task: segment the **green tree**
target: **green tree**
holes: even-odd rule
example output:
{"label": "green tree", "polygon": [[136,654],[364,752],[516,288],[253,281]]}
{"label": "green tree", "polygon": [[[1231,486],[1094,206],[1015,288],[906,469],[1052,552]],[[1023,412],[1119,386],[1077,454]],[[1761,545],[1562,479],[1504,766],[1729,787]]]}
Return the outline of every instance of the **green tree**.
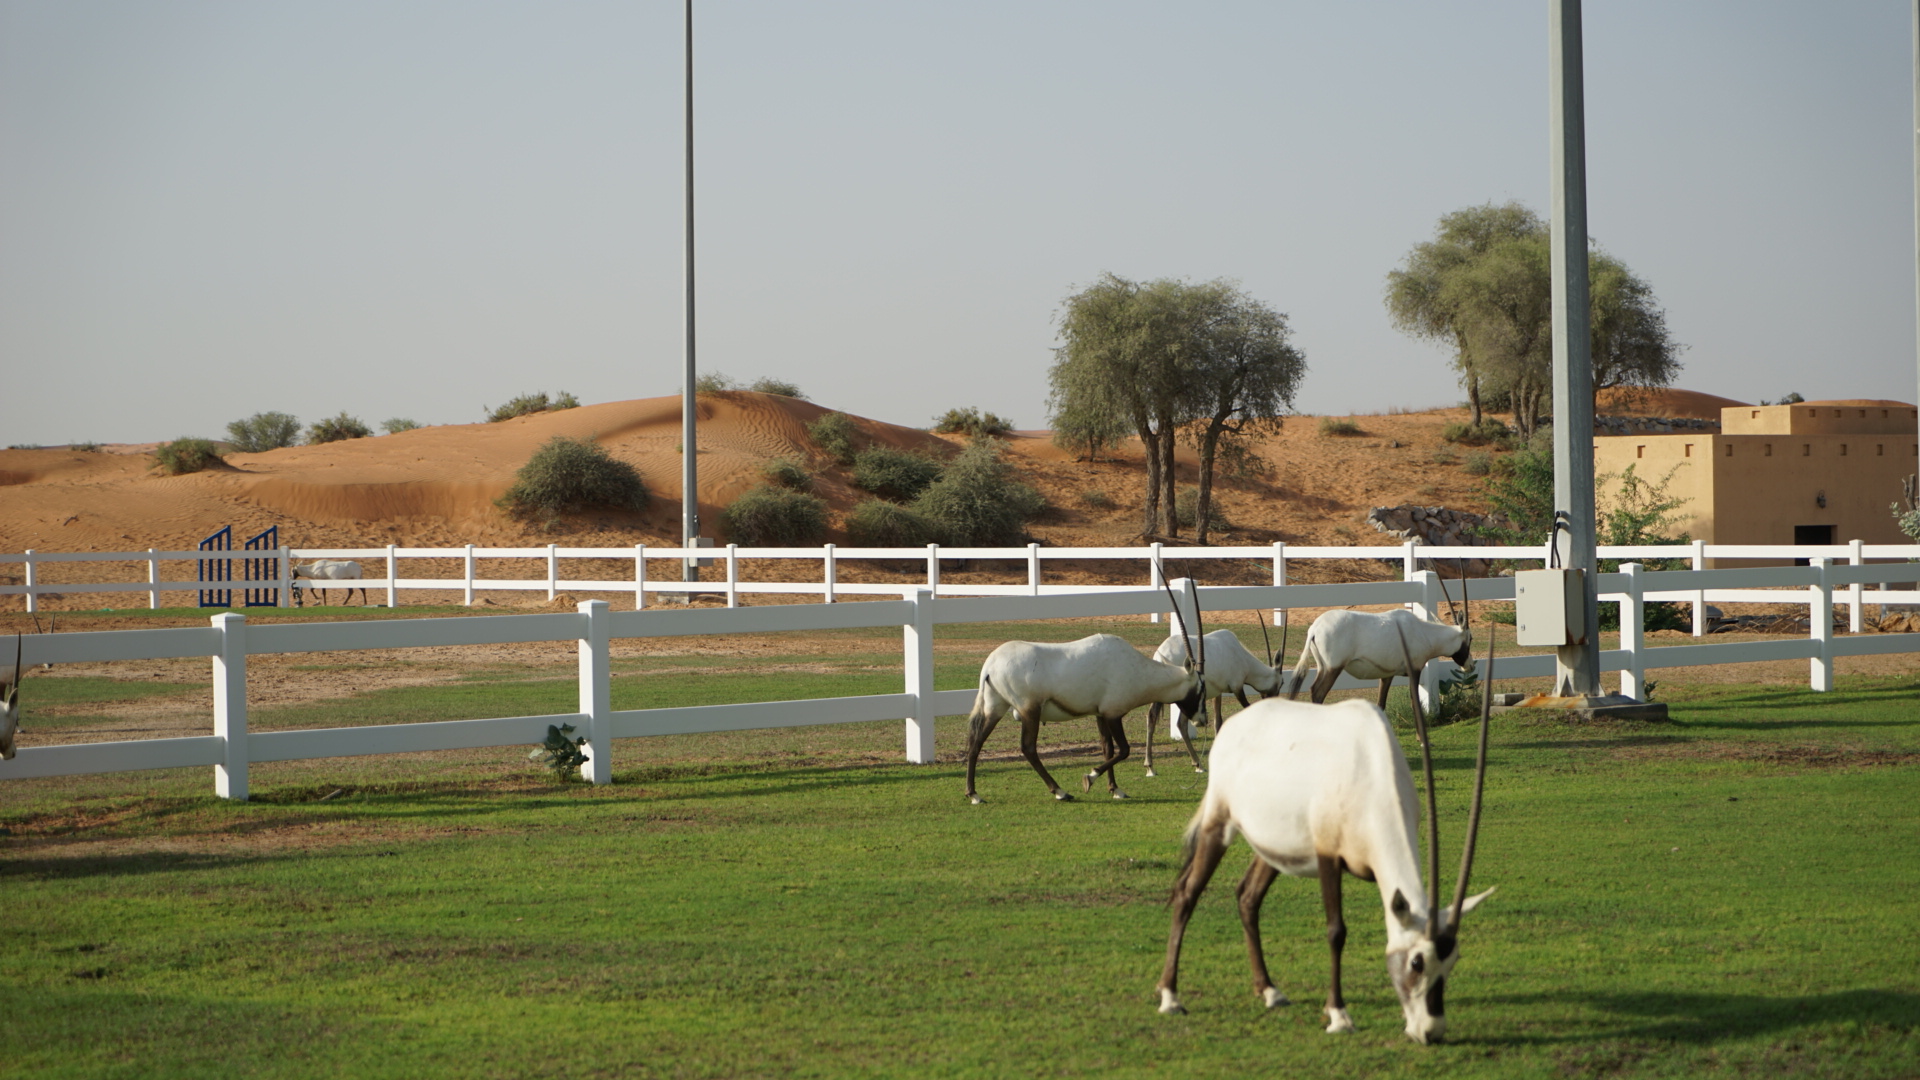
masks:
{"label": "green tree", "polygon": [[237,452],[256,453],[295,445],[299,434],[299,421],[290,414],[270,411],[255,414],[245,419],[232,422],[227,425],[228,441]]}
{"label": "green tree", "polygon": [[1306,372],[1305,356],[1290,342],[1291,331],[1285,316],[1227,283],[1215,282],[1200,287],[1194,349],[1198,358],[1196,379],[1188,397],[1194,419],[1181,430],[1199,452],[1200,471],[1196,505],[1192,512],[1198,544],[1206,545],[1211,527],[1221,521],[1212,504],[1213,481],[1224,440],[1278,429]]}
{"label": "green tree", "polygon": [[310,425],[306,437],[309,446],[372,436],[372,430],[362,421],[344,412],[336,416],[320,420]]}

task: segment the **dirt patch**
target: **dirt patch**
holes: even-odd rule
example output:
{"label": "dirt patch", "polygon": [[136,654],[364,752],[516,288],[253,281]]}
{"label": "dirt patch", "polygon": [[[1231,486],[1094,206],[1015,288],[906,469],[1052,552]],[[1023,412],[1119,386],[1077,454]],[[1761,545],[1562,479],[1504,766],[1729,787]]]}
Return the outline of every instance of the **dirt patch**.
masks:
{"label": "dirt patch", "polygon": [[1615,747],[1609,756],[1624,760],[1677,759],[1754,762],[1797,768],[1820,769],[1845,769],[1920,764],[1920,752],[1833,746],[1735,743],[1707,741],[1669,741]]}

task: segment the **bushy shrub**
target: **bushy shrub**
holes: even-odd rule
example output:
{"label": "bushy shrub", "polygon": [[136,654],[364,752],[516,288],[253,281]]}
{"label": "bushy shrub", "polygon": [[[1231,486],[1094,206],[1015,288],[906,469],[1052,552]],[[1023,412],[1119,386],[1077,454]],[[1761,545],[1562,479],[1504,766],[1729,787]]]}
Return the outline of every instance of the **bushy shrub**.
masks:
{"label": "bushy shrub", "polygon": [[500,422],[521,416],[548,411],[555,411],[577,407],[579,403],[572,393],[562,392],[551,398],[544,392],[517,396],[497,409],[487,410],[487,422]]}
{"label": "bushy shrub", "polygon": [[1353,420],[1328,417],[1322,417],[1319,422],[1318,429],[1320,434],[1335,436],[1357,436],[1363,434],[1362,430]]}
{"label": "bushy shrub", "polygon": [[989,412],[970,407],[949,409],[944,415],[935,418],[933,432],[944,434],[965,434],[971,437],[994,436],[1005,435],[1012,430],[1011,421]]}
{"label": "bushy shrub", "polygon": [[394,418],[382,422],[381,427],[388,434],[395,434],[405,431],[417,429],[422,426],[416,421],[409,418]]}
{"label": "bushy shrub", "polygon": [[365,423],[343,411],[335,417],[323,419],[309,426],[305,440],[309,446],[372,436],[372,431]]}
{"label": "bushy shrub", "polygon": [[[1175,513],[1177,522],[1184,528],[1197,528],[1199,492],[1197,487],[1187,487],[1179,490],[1176,497]],[[1217,499],[1210,503],[1208,510],[1208,531],[1225,530],[1229,525]]]}
{"label": "bushy shrub", "polygon": [[733,379],[720,371],[711,371],[697,374],[694,385],[696,396],[727,392],[739,389],[739,384]]}
{"label": "bushy shrub", "polygon": [[1000,546],[1018,544],[1024,540],[1024,526],[1046,508],[1045,499],[1034,489],[1013,479],[1011,468],[1002,460],[1000,445],[988,437],[973,440],[945,469],[942,475],[915,500],[912,510],[937,522],[946,534],[948,543],[963,546]]}
{"label": "bushy shrub", "polygon": [[857,504],[848,515],[845,523],[849,544],[858,547],[923,547],[929,543],[943,543],[946,535],[939,523],[912,510],[881,499],[870,499]]}
{"label": "bushy shrub", "polygon": [[255,413],[246,419],[231,422],[227,425],[228,441],[236,452],[257,453],[294,445],[299,435],[299,421],[292,415],[275,411]]}
{"label": "bushy shrub", "polygon": [[650,498],[644,483],[632,465],[612,457],[604,448],[589,440],[556,436],[538,448],[516,474],[515,482],[498,502],[501,508],[519,518],[542,517],[551,523],[560,514],[598,507],[620,510],[643,510]]}
{"label": "bushy shrub", "polygon": [[943,467],[941,463],[925,455],[881,445],[873,445],[859,452],[854,459],[851,479],[854,485],[882,498],[903,503],[915,498],[939,477]]}
{"label": "bushy shrub", "polygon": [[739,496],[722,514],[722,524],[730,541],[744,546],[761,547],[811,546],[822,542],[827,530],[827,506],[824,500],[808,493],[763,484]]}
{"label": "bushy shrub", "polygon": [[182,437],[158,447],[153,453],[157,466],[168,475],[180,475],[194,473],[224,462],[214,443],[207,439],[191,437]]}
{"label": "bushy shrub", "polygon": [[1485,476],[1491,473],[1492,467],[1492,455],[1485,450],[1476,450],[1467,455],[1463,464],[1463,469],[1468,475],[1477,476]]}
{"label": "bushy shrub", "polygon": [[1089,488],[1081,491],[1081,499],[1087,505],[1096,509],[1107,510],[1113,509],[1115,505],[1114,501],[1103,489]]}
{"label": "bushy shrub", "polygon": [[762,470],[763,477],[770,483],[776,486],[798,491],[809,492],[813,490],[813,478],[811,473],[800,463],[790,458],[780,458],[769,462]]}
{"label": "bushy shrub", "polygon": [[842,465],[851,464],[865,438],[850,418],[840,412],[829,412],[821,416],[807,426],[808,435],[815,445],[830,455]]}
{"label": "bushy shrub", "polygon": [[1473,447],[1492,445],[1505,447],[1512,445],[1513,433],[1502,421],[1486,416],[1477,425],[1463,422],[1451,422],[1444,426],[1441,437],[1447,441]]}
{"label": "bushy shrub", "polygon": [[100,453],[102,450],[102,445],[97,442],[74,442],[69,444],[68,450],[76,452],[93,453]]}
{"label": "bushy shrub", "polygon": [[1430,460],[1433,464],[1442,465],[1451,465],[1459,463],[1459,455],[1449,448],[1441,447],[1432,452]]}
{"label": "bushy shrub", "polygon": [[747,385],[746,389],[753,392],[787,397],[806,401],[807,396],[795,383],[773,377],[761,377]]}

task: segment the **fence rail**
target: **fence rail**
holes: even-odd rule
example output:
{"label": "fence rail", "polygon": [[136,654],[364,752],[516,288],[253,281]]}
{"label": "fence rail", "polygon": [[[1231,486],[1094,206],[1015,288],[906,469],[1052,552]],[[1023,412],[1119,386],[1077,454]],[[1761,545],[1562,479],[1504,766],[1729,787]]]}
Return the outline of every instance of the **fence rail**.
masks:
{"label": "fence rail", "polygon": [[[1159,615],[1169,610],[1164,589],[1114,589],[1042,596],[944,597],[917,587],[890,601],[710,609],[612,611],[605,600],[581,601],[576,612],[453,618],[250,625],[241,613],[215,614],[209,627],[82,632],[22,637],[23,664],[207,657],[213,660],[213,735],[23,748],[13,760],[0,762],[0,780],[211,765],[218,795],[245,799],[250,763],[539,743],[551,724],[574,724],[586,733],[589,759],[582,772],[595,784],[612,781],[613,739],[904,718],[906,760],[922,763],[934,760],[934,718],[966,712],[975,691],[933,689],[933,643],[938,625],[1073,617]],[[1817,556],[1809,566],[1749,569],[1646,571],[1637,563],[1598,577],[1600,593],[1623,605],[1620,647],[1601,652],[1602,670],[1620,671],[1623,692],[1639,696],[1647,669],[1807,658],[1814,690],[1830,690],[1837,656],[1920,652],[1920,633],[1834,638],[1832,614],[1839,591],[1867,585],[1920,583],[1920,563],[1837,565]],[[578,710],[573,713],[251,733],[247,726],[247,658],[252,655],[557,641],[578,643]],[[865,696],[633,710],[610,708],[611,640],[895,626],[901,628],[903,692]],[[1641,606],[1655,597],[1767,586],[1809,608],[1809,635],[1802,639],[1647,647],[1641,627]],[[1434,613],[1445,600],[1439,577],[1430,571],[1412,570],[1400,581],[1330,584],[1204,587],[1174,581],[1175,592],[1201,611],[1391,604],[1417,605]],[[1551,676],[1553,655],[1500,657],[1486,679]],[[1477,599],[1513,599],[1514,580],[1494,577],[1474,584]],[[1421,691],[1430,696],[1454,665],[1437,659],[1421,673]],[[1343,675],[1338,689],[1372,686]]]}

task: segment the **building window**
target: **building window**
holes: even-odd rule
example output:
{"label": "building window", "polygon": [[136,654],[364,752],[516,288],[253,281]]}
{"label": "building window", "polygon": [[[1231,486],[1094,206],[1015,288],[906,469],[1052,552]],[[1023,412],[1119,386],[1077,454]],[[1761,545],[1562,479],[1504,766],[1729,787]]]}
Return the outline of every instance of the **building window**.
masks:
{"label": "building window", "polygon": [[1643,458],[1645,447],[1644,445],[1636,445],[1636,458]]}
{"label": "building window", "polygon": [[1693,444],[1684,444],[1684,452],[1683,456],[1690,458],[1692,454]]}
{"label": "building window", "polygon": [[1840,444],[1839,451],[1840,456],[1848,456],[1848,444]]}
{"label": "building window", "polygon": [[1890,411],[1886,409],[1882,409],[1881,414],[1882,418],[1889,418],[1890,414]]}
{"label": "building window", "polygon": [[1810,456],[1810,444],[1803,444],[1803,456]]}
{"label": "building window", "polygon": [[1876,444],[1876,456],[1884,456],[1884,444]]}
{"label": "building window", "polygon": [[1757,409],[1751,411],[1751,418],[1757,419],[1760,415],[1760,411]]}
{"label": "building window", "polygon": [[1817,409],[1809,409],[1809,417],[1817,417]]}
{"label": "building window", "polygon": [[1763,456],[1771,456],[1772,450],[1772,444],[1763,444]]}
{"label": "building window", "polygon": [[1863,418],[1867,416],[1867,409],[1861,409],[1858,411],[1858,415]]}
{"label": "building window", "polygon": [[1734,455],[1734,448],[1733,444],[1729,443],[1725,445],[1725,456],[1730,457]]}

